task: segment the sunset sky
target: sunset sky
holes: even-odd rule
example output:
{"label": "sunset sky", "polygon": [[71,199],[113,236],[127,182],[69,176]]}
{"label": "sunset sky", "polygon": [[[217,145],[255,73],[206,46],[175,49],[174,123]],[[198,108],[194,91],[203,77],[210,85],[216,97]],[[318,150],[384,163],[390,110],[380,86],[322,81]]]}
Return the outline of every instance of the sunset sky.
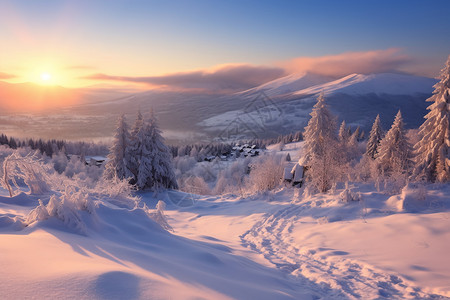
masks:
{"label": "sunset sky", "polygon": [[259,84],[292,72],[311,71],[336,76],[357,72],[362,73],[399,71],[428,76],[436,76],[450,52],[450,1],[199,1],[87,1],[83,0],[71,1],[52,0],[34,1],[0,1],[0,80],[14,83],[29,82],[75,87],[103,84],[139,84],[146,87],[163,86],[177,88],[194,87],[222,82],[245,87]]}

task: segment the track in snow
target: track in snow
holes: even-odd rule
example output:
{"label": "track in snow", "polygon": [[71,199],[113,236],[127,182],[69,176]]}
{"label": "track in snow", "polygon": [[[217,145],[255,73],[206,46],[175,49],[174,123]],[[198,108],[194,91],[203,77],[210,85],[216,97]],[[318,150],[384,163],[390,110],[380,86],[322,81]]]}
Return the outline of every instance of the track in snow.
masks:
{"label": "track in snow", "polygon": [[347,252],[339,251],[333,251],[331,256],[325,256],[313,250],[306,250],[296,245],[290,234],[295,223],[299,219],[298,215],[304,208],[299,205],[293,204],[285,208],[281,209],[272,214],[268,213],[248,231],[241,235],[242,244],[263,255],[266,259],[300,283],[308,285],[324,299],[450,299],[438,295],[425,293],[419,288],[412,285],[398,275],[379,270],[367,264],[342,257]]}

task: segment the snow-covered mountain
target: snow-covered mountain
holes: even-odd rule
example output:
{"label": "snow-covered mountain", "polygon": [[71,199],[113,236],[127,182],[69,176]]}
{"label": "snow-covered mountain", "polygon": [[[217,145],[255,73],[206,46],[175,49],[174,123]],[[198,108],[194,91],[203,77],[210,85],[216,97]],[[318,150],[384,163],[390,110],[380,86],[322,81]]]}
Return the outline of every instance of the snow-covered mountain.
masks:
{"label": "snow-covered mountain", "polygon": [[368,75],[358,74],[352,74],[331,82],[310,86],[306,88],[297,90],[291,94],[294,95],[307,95],[319,93],[323,91],[326,95],[339,93],[355,95],[360,95],[374,93],[379,95],[383,94],[398,95],[428,94],[432,92],[432,87],[436,81],[430,78],[424,77],[401,74],[382,73],[380,74],[372,74]]}
{"label": "snow-covered mountain", "polygon": [[[380,74],[352,74],[339,79],[315,84],[314,80],[318,82],[327,78],[308,74],[303,76],[294,75],[281,78],[244,92],[238,95],[246,100],[243,109],[233,110],[215,116],[199,122],[205,129],[213,131],[226,130],[227,126],[234,120],[243,120],[247,127],[254,128],[254,136],[263,137],[268,133],[274,135],[300,130],[306,125],[309,118],[309,114],[319,93],[324,92],[328,104],[340,120],[344,120],[353,127],[359,126],[368,131],[376,115],[380,114],[383,126],[388,129],[392,122],[395,115],[399,109],[402,111],[407,127],[414,128],[420,125],[426,112],[427,103],[425,101],[432,93],[436,80],[431,78],[402,74],[384,73]],[[248,107],[254,105],[254,110]],[[262,107],[269,108],[265,111]]]}
{"label": "snow-covered mountain", "polygon": [[238,94],[245,95],[250,95],[259,92],[265,92],[269,96],[277,96],[292,93],[303,89],[322,84],[332,81],[334,79],[332,77],[324,76],[316,74],[310,73],[295,73],[269,82],[261,85],[257,87],[250,89]]}
{"label": "snow-covered mountain", "polygon": [[[359,126],[368,131],[376,115],[380,114],[383,126],[388,129],[397,111],[401,109],[407,127],[411,128],[418,127],[422,122],[428,105],[425,101],[432,93],[436,80],[431,78],[401,74],[352,74],[339,79],[334,79],[309,73],[301,73],[286,76],[245,91],[228,95],[154,90],[132,94],[117,94],[109,100],[102,99],[95,102],[91,100],[79,105],[58,110],[58,114],[50,113],[45,116],[45,120],[59,125],[59,136],[55,136],[55,130],[42,122],[42,116],[31,118],[27,115],[24,121],[16,116],[1,116],[8,135],[17,135],[26,131],[28,137],[37,135],[46,138],[70,138],[74,139],[101,138],[111,136],[117,115],[125,113],[129,122],[133,122],[136,113],[139,109],[144,113],[152,108],[157,112],[160,124],[166,138],[171,142],[180,142],[186,140],[208,142],[214,137],[235,137],[262,138],[274,136],[303,129],[307,122],[318,93],[323,91],[327,102],[340,120],[345,119],[350,126]],[[73,123],[82,129],[73,132]]]}

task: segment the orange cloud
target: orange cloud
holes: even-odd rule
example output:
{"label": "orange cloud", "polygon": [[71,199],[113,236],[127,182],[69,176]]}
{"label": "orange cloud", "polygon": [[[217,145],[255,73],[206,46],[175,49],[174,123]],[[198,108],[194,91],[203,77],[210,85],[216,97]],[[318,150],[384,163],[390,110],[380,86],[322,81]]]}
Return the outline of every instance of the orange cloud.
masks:
{"label": "orange cloud", "polygon": [[16,78],[17,76],[15,75],[6,73],[0,72],[0,80],[9,79]]}
{"label": "orange cloud", "polygon": [[56,86],[42,86],[31,83],[12,84],[4,82],[0,82],[0,109],[9,112],[33,112],[42,111],[48,109],[53,109],[77,104],[81,95],[77,90],[68,89]]}
{"label": "orange cloud", "polygon": [[220,65],[207,69],[157,76],[145,76],[141,77],[119,76],[104,74],[93,74],[80,78],[101,81],[113,81],[135,83],[153,87],[180,91],[207,92],[214,92],[225,93],[245,90],[260,85],[288,74],[300,72],[309,72],[334,77],[340,77],[355,73],[366,74],[388,72],[400,72],[405,70],[414,63],[413,59],[395,47],[387,50],[377,50],[361,52],[347,52],[341,54],[317,57],[300,57],[276,63],[275,66],[258,66],[247,64],[230,64]]}
{"label": "orange cloud", "polygon": [[298,57],[278,64],[290,73],[301,72],[310,72],[323,75],[338,77],[345,76],[354,73],[360,73],[364,74],[390,72],[396,72],[400,71],[402,67],[412,62],[412,59],[407,55],[402,53],[400,49],[394,48],[384,50],[377,50],[361,52],[347,52],[341,54],[317,57]]}
{"label": "orange cloud", "polygon": [[247,64],[229,64],[217,66],[207,70],[202,70],[164,75],[160,76],[137,77],[119,76],[115,76],[104,74],[94,74],[80,78],[83,79],[121,81],[139,83],[145,83],[152,86],[163,87],[173,89],[218,92],[227,92],[238,91],[248,89],[275,79],[285,75],[285,70],[281,68],[277,67],[255,66]]}

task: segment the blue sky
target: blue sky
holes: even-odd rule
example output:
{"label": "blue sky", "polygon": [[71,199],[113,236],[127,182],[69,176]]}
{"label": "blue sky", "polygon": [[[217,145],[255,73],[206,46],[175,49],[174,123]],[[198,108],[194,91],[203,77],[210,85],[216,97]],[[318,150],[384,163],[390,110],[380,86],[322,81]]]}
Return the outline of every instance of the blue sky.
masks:
{"label": "blue sky", "polygon": [[38,69],[50,66],[62,74],[62,69],[76,66],[80,67],[77,73],[65,77],[99,73],[120,76],[154,76],[205,69],[224,64],[245,64],[271,66],[285,65],[297,57],[319,57],[355,52],[393,49],[409,59],[401,67],[402,71],[425,75],[437,74],[450,52],[450,1],[246,1],[91,1],[8,1],[0,0],[0,34],[5,60],[0,61],[0,72],[25,77],[27,67]]}

